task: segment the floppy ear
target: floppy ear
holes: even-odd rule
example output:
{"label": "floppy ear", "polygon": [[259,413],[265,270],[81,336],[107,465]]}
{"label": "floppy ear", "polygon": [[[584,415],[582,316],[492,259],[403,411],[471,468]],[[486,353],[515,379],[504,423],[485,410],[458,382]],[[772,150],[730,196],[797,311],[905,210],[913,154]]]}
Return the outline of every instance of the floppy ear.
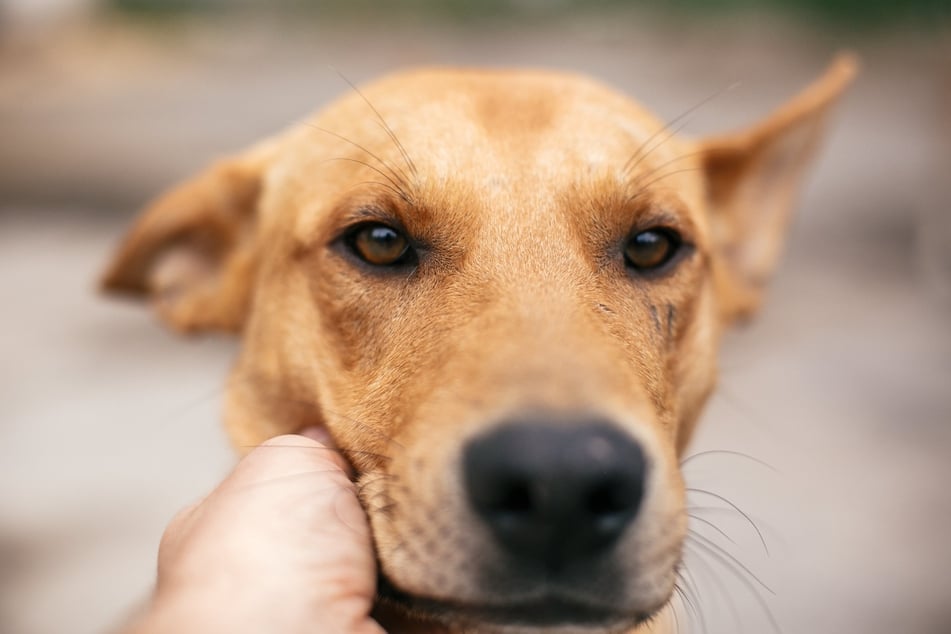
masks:
{"label": "floppy ear", "polygon": [[101,285],[104,291],[140,297],[150,301],[162,319],[175,330],[192,333],[213,330],[236,332],[241,329],[248,311],[256,268],[255,234],[258,202],[270,153],[268,146],[262,145],[242,155],[216,163],[197,176],[165,194],[150,205],[129,231],[102,279]]}
{"label": "floppy ear", "polygon": [[752,315],[759,306],[764,286],[772,274],[782,250],[783,237],[804,175],[821,137],[828,113],[855,75],[857,64],[852,56],[843,54],[837,57],[822,77],[764,121],[746,131],[704,140],[700,147],[703,167],[705,171],[714,242],[724,266],[718,271],[718,287],[725,320],[730,321]]}

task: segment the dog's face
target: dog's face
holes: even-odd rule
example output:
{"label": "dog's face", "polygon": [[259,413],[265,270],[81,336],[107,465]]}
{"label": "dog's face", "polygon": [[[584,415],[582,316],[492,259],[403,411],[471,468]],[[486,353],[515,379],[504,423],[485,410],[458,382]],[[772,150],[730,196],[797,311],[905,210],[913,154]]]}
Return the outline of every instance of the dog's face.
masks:
{"label": "dog's face", "polygon": [[553,73],[426,71],[393,76],[339,101],[310,121],[212,169],[158,201],[133,231],[106,277],[108,287],[150,294],[164,319],[183,331],[222,329],[243,332],[243,348],[229,388],[226,422],[236,444],[246,449],[273,435],[315,424],[326,426],[355,467],[379,555],[382,595],[419,618],[486,631],[529,631],[542,628],[617,632],[637,625],[664,607],[673,590],[687,520],[678,457],[714,384],[717,341],[724,326],[752,311],[775,260],[793,195],[828,108],[852,75],[851,63],[840,60],[822,80],[771,119],[744,134],[699,143],[680,138],[632,102],[591,81]]}

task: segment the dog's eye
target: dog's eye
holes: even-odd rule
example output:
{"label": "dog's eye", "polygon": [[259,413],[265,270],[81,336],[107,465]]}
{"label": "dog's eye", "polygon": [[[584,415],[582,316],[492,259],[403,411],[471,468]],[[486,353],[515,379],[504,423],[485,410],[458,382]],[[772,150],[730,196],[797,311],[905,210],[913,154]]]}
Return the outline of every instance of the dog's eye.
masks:
{"label": "dog's eye", "polygon": [[391,266],[403,263],[410,251],[409,241],[405,235],[390,226],[378,223],[372,223],[359,226],[349,234],[347,242],[355,254],[364,261],[375,266]]}
{"label": "dog's eye", "polygon": [[658,228],[639,232],[630,237],[624,249],[624,254],[628,266],[641,271],[647,271],[659,268],[673,258],[680,245],[680,237],[671,230]]}

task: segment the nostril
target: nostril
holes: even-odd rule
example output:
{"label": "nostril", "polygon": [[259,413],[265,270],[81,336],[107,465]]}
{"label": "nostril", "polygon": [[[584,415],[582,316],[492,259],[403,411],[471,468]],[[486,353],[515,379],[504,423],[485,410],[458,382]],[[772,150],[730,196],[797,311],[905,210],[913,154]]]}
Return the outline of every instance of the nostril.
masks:
{"label": "nostril", "polygon": [[612,480],[599,483],[590,491],[586,503],[586,510],[594,516],[618,514],[630,511],[633,504],[631,488],[616,480]]}
{"label": "nostril", "polygon": [[513,556],[554,569],[571,562],[577,563],[605,551],[622,536],[637,514],[643,496],[647,464],[642,449],[632,438],[608,423],[557,426],[525,421],[501,426],[469,441],[463,454],[465,484],[471,507],[502,546]]}
{"label": "nostril", "polygon": [[533,509],[532,494],[530,484],[523,480],[516,480],[512,479],[501,483],[499,486],[500,495],[495,504],[490,505],[495,512],[505,514],[521,514],[530,513]]}

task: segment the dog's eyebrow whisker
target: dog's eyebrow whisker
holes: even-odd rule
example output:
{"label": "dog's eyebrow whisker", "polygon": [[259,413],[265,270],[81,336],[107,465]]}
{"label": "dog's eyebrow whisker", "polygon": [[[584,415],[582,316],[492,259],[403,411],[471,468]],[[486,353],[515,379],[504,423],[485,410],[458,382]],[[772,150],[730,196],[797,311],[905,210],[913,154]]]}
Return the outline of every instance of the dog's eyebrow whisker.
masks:
{"label": "dog's eyebrow whisker", "polygon": [[408,202],[413,201],[397,181],[380,169],[365,161],[350,157],[336,157],[322,161],[322,163],[341,161],[352,162],[363,166],[375,172],[385,179],[390,183],[393,190],[396,191],[399,197]]}
{"label": "dog's eyebrow whisker", "polygon": [[413,174],[418,176],[418,171],[414,163],[405,148],[381,114],[360,89],[348,78],[336,68],[331,67],[334,71],[356,94],[360,96],[377,118],[384,130],[402,155],[403,159]]}
{"label": "dog's eyebrow whisker", "polygon": [[388,170],[394,179],[400,183],[403,188],[411,189],[411,180],[404,170],[395,167],[375,153],[370,150],[363,145],[354,141],[351,139],[333,131],[314,124],[307,124],[307,126],[317,131],[322,132],[340,140],[363,152],[375,160]]}
{"label": "dog's eyebrow whisker", "polygon": [[743,572],[744,572],[774,595],[776,594],[754,574],[732,557],[728,559],[710,547],[700,542],[693,542],[689,540],[684,543],[685,548],[694,549],[695,554],[704,553],[708,556],[712,557],[719,563],[747,589],[766,616],[773,630],[778,634],[782,634],[782,630],[772,613],[771,609],[757,587]]}
{"label": "dog's eyebrow whisker", "polygon": [[[739,82],[735,82],[708,95],[666,123],[660,128],[651,134],[638,148],[625,164],[622,173],[627,173],[636,168],[639,163],[683,129],[690,121],[691,115],[723,94],[739,86]],[[666,135],[655,145],[641,155],[645,148],[657,137],[666,133]]]}
{"label": "dog's eyebrow whisker", "polygon": [[757,525],[749,515],[738,506],[727,498],[719,494],[703,489],[687,487],[686,491],[700,494],[710,496],[727,504],[744,518],[757,534],[767,556],[770,554],[764,535]]}
{"label": "dog's eyebrow whisker", "polygon": [[379,118],[379,124],[393,141],[413,175],[418,177],[418,171],[415,164],[410,157],[405,148],[405,147],[382,117],[368,101],[368,105],[372,108]]}
{"label": "dog's eyebrow whisker", "polygon": [[418,177],[418,172],[417,167],[404,146],[395,133],[377,109],[362,92],[354,86],[354,89],[366,103],[378,118],[380,124],[393,142],[402,156],[404,161],[413,175]]}
{"label": "dog's eyebrow whisker", "polygon": [[670,171],[644,184],[638,184],[638,191],[628,198],[627,202],[631,203],[639,197],[647,193],[650,187],[663,180],[675,175],[690,172],[699,171],[700,168],[696,167],[691,167]]}
{"label": "dog's eyebrow whisker", "polygon": [[396,189],[390,185],[379,181],[367,180],[369,181],[362,181],[355,183],[351,190],[366,185],[374,185],[382,187],[386,189],[396,196],[396,197],[401,199],[408,204],[413,204],[413,201],[409,198],[401,191]]}
{"label": "dog's eyebrow whisker", "polygon": [[343,135],[313,123],[307,123],[307,127],[331,136],[340,141],[342,141],[359,150],[382,165],[392,174],[394,178],[402,183],[405,187],[409,187],[410,179],[408,175],[401,169],[394,167],[377,154],[365,146]]}
{"label": "dog's eyebrow whisker", "polygon": [[685,153],[663,162],[633,179],[633,183],[636,187],[645,179],[649,178],[658,173],[666,167],[671,165],[703,154],[703,151],[694,151]]}

